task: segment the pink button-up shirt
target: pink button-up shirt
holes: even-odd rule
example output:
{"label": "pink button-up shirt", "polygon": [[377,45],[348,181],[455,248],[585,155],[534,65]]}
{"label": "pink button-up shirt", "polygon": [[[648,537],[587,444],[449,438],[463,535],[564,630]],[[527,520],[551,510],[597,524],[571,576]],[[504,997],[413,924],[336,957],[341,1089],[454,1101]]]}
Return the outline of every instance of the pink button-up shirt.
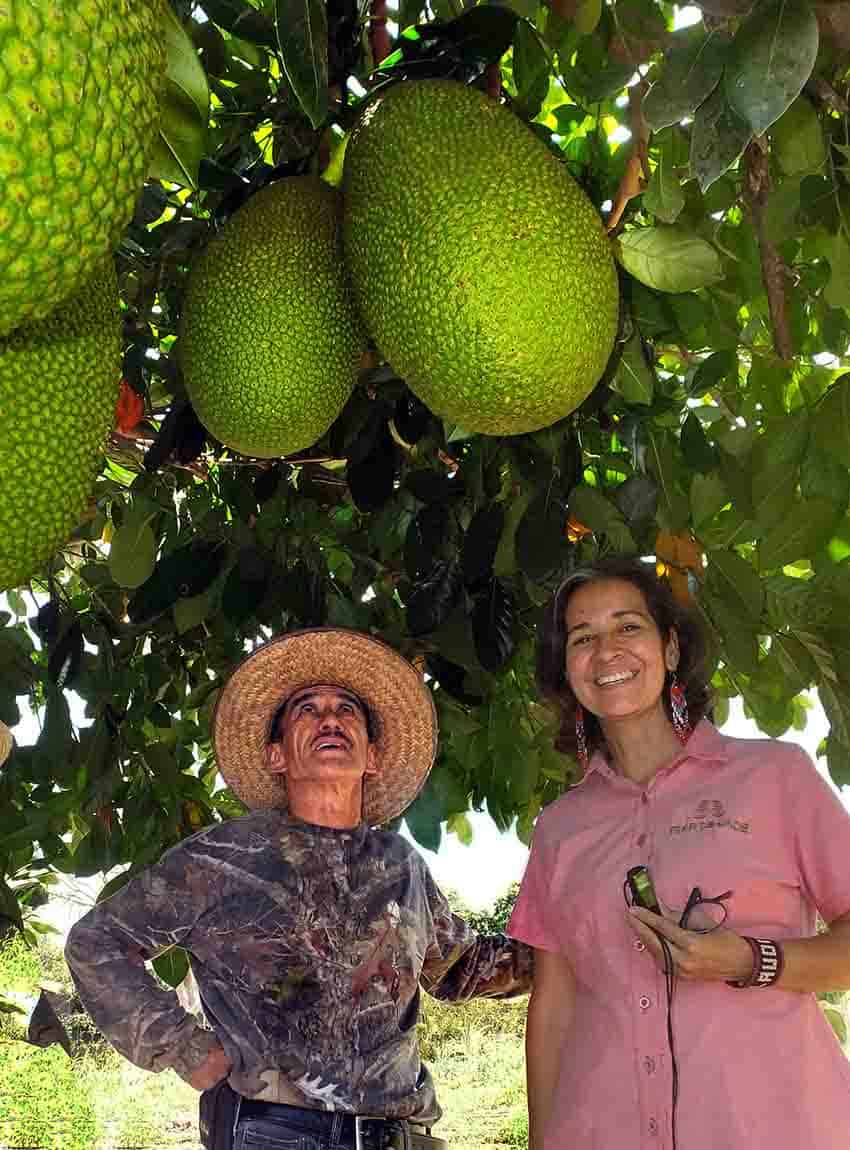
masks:
{"label": "pink button-up shirt", "polygon": [[[827,922],[850,912],[850,817],[801,748],[780,741],[731,739],[703,720],[677,760],[643,787],[616,773],[596,754],[582,782],[541,814],[509,934],[534,946],[567,955],[576,977],[575,1020],[562,1056],[556,1103],[545,1141],[546,1150],[672,1150],[672,1081],[664,974],[628,925],[622,886],[629,867],[647,864],[660,899],[670,908],[682,908],[695,885],[706,899],[730,890],[727,925],[742,934],[780,939],[814,935],[817,910]],[[775,988],[733,989],[724,983],[676,981],[673,1005],[674,1046],[678,1069],[677,1140],[679,1150],[845,1150],[850,1146],[850,1066],[814,996]]]}

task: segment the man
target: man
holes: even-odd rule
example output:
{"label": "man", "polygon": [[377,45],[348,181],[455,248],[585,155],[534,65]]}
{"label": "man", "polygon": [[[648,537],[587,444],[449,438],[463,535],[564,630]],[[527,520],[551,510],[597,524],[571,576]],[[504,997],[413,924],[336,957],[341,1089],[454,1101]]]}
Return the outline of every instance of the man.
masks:
{"label": "man", "polygon": [[[171,1067],[204,1094],[200,1122],[208,1147],[310,1146],[316,1150],[377,1150],[384,1147],[437,1150],[446,1144],[428,1135],[440,1112],[430,1074],[420,1061],[416,1035],[420,984],[435,997],[459,1002],[476,995],[506,996],[530,990],[531,951],[504,936],[479,937],[452,913],[418,853],[396,833],[375,829],[401,813],[421,789],[434,760],[438,728],[431,695],[413,666],[384,644],[354,631],[322,629],[289,633],[259,649],[240,664],[221,693],[213,720],[213,740],[221,774],[252,813],[202,831],[181,844],[85,916],[70,933],[65,953],[82,999],[97,1024],[121,1053],[147,1070]],[[203,1028],[148,973],[143,962],[173,944],[187,949],[210,1030]]]}

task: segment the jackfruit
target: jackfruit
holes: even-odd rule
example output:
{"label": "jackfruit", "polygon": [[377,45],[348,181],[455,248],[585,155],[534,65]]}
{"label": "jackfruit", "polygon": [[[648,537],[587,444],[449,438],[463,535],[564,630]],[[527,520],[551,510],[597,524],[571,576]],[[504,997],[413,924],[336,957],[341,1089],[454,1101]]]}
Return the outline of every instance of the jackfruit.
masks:
{"label": "jackfruit", "polygon": [[10,336],[0,339],[0,590],[18,586],[29,578],[59,549],[80,521],[87,506],[109,431],[112,427],[121,371],[121,329],[116,276],[111,259],[76,295],[44,319],[19,326]]}
{"label": "jackfruit", "polygon": [[432,79],[391,85],[368,101],[347,142],[343,181],[345,207],[344,244],[358,311],[382,354],[430,409],[472,432],[507,436],[548,426],[573,411],[597,383],[612,350],[618,323],[618,282],[610,247],[597,212],[562,164],[520,119],[484,94],[450,80]]}
{"label": "jackfruit", "polygon": [[293,177],[263,188],[235,213],[194,264],[188,281],[178,347],[186,387],[200,421],[220,442],[244,455],[277,458],[310,446],[330,427],[344,405],[356,380],[363,342],[342,262],[339,193],[314,177]]}
{"label": "jackfruit", "polygon": [[160,97],[165,84],[166,52],[161,0],[51,0],[42,4],[26,0],[4,0],[0,5],[0,335],[7,334],[23,321],[42,318],[80,287],[114,246],[131,217],[143,184],[151,151],[156,141]]}

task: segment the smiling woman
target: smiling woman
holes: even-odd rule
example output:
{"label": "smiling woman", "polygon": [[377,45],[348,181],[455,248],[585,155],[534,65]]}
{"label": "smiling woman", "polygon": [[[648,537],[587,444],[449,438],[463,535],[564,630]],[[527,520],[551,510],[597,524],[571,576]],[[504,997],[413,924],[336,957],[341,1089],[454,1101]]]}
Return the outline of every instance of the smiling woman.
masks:
{"label": "smiling woman", "polygon": [[[538,652],[538,679],[542,692],[560,713],[561,723],[556,742],[557,750],[575,756],[579,753],[576,718],[578,707],[583,709],[583,732],[589,756],[604,743],[600,721],[609,708],[622,710],[625,716],[640,706],[655,708],[657,720],[665,716],[673,723],[673,710],[670,695],[662,691],[659,677],[672,685],[673,673],[684,697],[692,726],[706,714],[710,696],[706,678],[704,637],[698,622],[673,598],[667,585],[657,578],[651,566],[634,560],[613,557],[601,560],[594,567],[575,571],[564,581],[549,604]],[[599,694],[604,684],[597,684],[595,698],[587,695],[590,685],[580,671],[591,662],[599,675],[614,675],[613,684],[632,679],[640,667],[646,672],[639,685],[644,692],[637,696],[633,690]],[[665,742],[667,733],[662,723],[659,729]],[[575,679],[569,668],[574,664],[577,671]],[[653,698],[650,683],[657,683]]]}
{"label": "smiling woman", "polygon": [[[555,1150],[579,1142],[590,1150],[650,1145],[669,1150],[743,1150],[753,1145],[805,1146],[814,1150],[844,1150],[850,1113],[850,1067],[823,1016],[813,992],[850,988],[850,818],[801,749],[775,740],[727,739],[705,717],[708,698],[701,630],[647,563],[611,558],[568,576],[547,612],[539,656],[539,684],[561,711],[560,747],[577,753],[584,767],[582,782],[545,810],[536,824],[530,860],[508,932],[535,947],[535,983],[529,1007],[527,1039],[530,1150]],[[624,904],[624,879],[636,875],[657,894],[656,913]],[[728,1058],[729,1034],[748,1035]],[[829,924],[829,933],[817,934],[817,913]]]}

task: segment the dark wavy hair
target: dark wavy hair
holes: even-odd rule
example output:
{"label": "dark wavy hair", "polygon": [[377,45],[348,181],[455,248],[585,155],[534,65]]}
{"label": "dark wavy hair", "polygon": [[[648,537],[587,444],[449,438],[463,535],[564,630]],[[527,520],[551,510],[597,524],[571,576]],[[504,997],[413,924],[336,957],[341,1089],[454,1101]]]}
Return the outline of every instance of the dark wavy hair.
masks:
{"label": "dark wavy hair", "polygon": [[[609,556],[586,567],[576,569],[563,580],[546,608],[537,654],[537,682],[542,695],[554,706],[560,718],[560,727],[555,739],[555,749],[575,757],[577,752],[575,722],[577,701],[566,678],[565,666],[566,644],[566,609],[570,598],[576,590],[589,584],[617,580],[631,583],[642,593],[649,612],[664,638],[674,628],[678,638],[680,658],[676,673],[686,697],[690,721],[693,726],[708,712],[711,698],[706,669],[706,642],[702,627],[697,617],[674,598],[668,583],[657,575],[653,566],[636,558]],[[584,725],[589,755],[606,744],[596,716],[584,711]],[[670,714],[669,691],[664,691],[663,702],[669,718]]]}

